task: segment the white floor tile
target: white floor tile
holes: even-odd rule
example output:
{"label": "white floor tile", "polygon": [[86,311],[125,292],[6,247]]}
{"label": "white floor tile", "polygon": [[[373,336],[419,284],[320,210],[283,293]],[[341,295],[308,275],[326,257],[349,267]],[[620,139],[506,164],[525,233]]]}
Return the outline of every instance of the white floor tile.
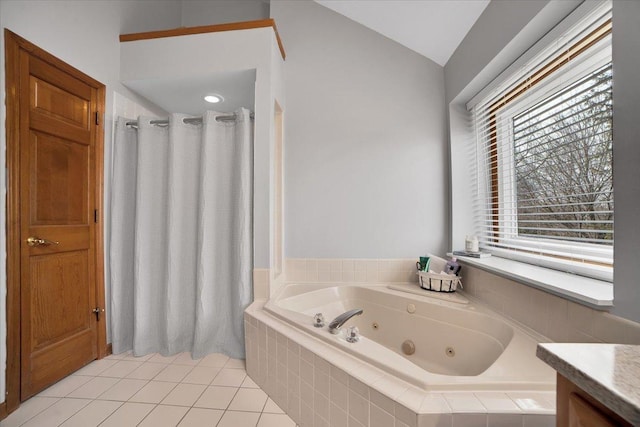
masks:
{"label": "white floor tile", "polygon": [[238,390],[237,388],[229,387],[209,386],[203,393],[193,406],[212,409],[226,409]]}
{"label": "white floor tile", "polygon": [[224,414],[217,427],[256,427],[260,415],[259,413],[245,412],[230,411],[226,411]]}
{"label": "white floor tile", "polygon": [[262,412],[263,409],[267,400],[267,396],[265,392],[260,389],[240,388],[234,397],[228,408],[230,410],[256,412]]}
{"label": "white floor tile", "polygon": [[225,355],[218,353],[214,353],[206,356],[199,362],[199,366],[203,366],[223,368],[229,359],[229,357]]}
{"label": "white floor tile", "polygon": [[182,365],[175,365],[171,364],[161,371],[153,380],[160,381],[179,382],[183,380],[186,376],[193,368],[192,366]]}
{"label": "white floor tile", "polygon": [[69,394],[68,397],[78,398],[82,398],[95,399],[117,383],[119,381],[117,378],[99,377],[95,377]]}
{"label": "white floor tile", "polygon": [[261,388],[247,375],[241,386],[241,387],[246,388]]}
{"label": "white floor tile", "polygon": [[133,427],[138,425],[146,415],[154,409],[155,405],[150,404],[127,402],[121,406],[99,426],[102,427]]}
{"label": "white floor tile", "polygon": [[59,398],[35,396],[20,405],[20,407],[6,418],[0,422],[0,427],[14,427],[22,425],[24,423],[60,400]]}
{"label": "white floor tile", "polygon": [[75,414],[61,425],[63,427],[82,427],[97,426],[122,405],[121,402],[102,401],[94,400]]}
{"label": "white floor tile", "polygon": [[179,356],[177,355],[167,356],[163,356],[159,354],[153,354],[147,361],[153,362],[170,364],[171,363]]}
{"label": "white floor tile", "polygon": [[275,414],[263,413],[260,417],[257,427],[295,427],[296,425],[294,421],[290,417],[285,414]]}
{"label": "white floor tile", "polygon": [[141,366],[142,366],[143,362],[138,362],[125,360],[121,360],[116,362],[117,363],[100,373],[99,376],[108,377],[123,378],[127,376]]}
{"label": "white floor tile", "polygon": [[104,358],[104,359],[97,360],[92,362],[74,373],[73,375],[80,375],[95,376],[112,366],[118,362],[118,360],[108,359]]}
{"label": "white floor tile", "polygon": [[150,381],[134,395],[130,400],[131,402],[148,403],[154,403],[156,404],[162,401],[171,391],[178,384],[174,383],[154,381]]}
{"label": "white floor tile", "polygon": [[202,360],[200,359],[196,359],[194,360],[191,356],[191,354],[187,352],[184,352],[177,355],[176,359],[172,362],[173,364],[194,366],[199,364],[198,363]]}
{"label": "white floor tile", "polygon": [[89,381],[94,378],[91,376],[72,375],[65,378],[53,385],[44,390],[38,394],[38,396],[45,397],[64,397]]}
{"label": "white floor tile", "polygon": [[175,427],[185,415],[189,408],[185,407],[172,406],[158,405],[149,413],[139,425],[141,427]]}
{"label": "white floor tile", "polygon": [[148,361],[149,359],[155,355],[156,354],[149,354],[140,356],[136,356],[131,353],[132,352],[127,352],[125,357],[121,360],[126,360],[142,362]]}
{"label": "white floor tile", "polygon": [[210,385],[223,386],[236,387],[240,387],[244,380],[246,376],[246,372],[241,369],[221,369],[217,376],[214,379]]}
{"label": "white floor tile", "polygon": [[110,360],[122,360],[126,358],[132,354],[128,351],[126,352],[125,352],[117,354],[112,354],[105,357],[105,359]]}
{"label": "white floor tile", "polygon": [[165,398],[161,403],[164,405],[171,405],[191,407],[199,398],[207,387],[206,385],[188,384],[178,384]]}
{"label": "white floor tile", "polygon": [[130,379],[126,378],[121,380],[112,387],[99,396],[98,399],[102,400],[123,401],[127,401],[147,384],[147,380]]}
{"label": "white floor tile", "polygon": [[127,378],[138,379],[151,380],[169,365],[160,363],[145,362],[138,368],[129,374]]}
{"label": "white floor tile", "polygon": [[284,414],[284,411],[270,398],[268,398],[268,399],[263,410],[263,412],[269,413],[280,414]]}
{"label": "white floor tile", "polygon": [[63,398],[37,415],[22,425],[25,427],[57,427],[92,401],[88,399],[78,399]]}
{"label": "white floor tile", "polygon": [[221,368],[202,366],[195,366],[187,375],[187,376],[181,381],[185,383],[200,384],[208,385],[212,382],[215,377],[219,372]]}
{"label": "white floor tile", "polygon": [[232,359],[230,358],[227,362],[224,367],[227,368],[236,368],[245,369],[245,360],[243,359]]}
{"label": "white floor tile", "polygon": [[222,410],[199,408],[191,408],[182,420],[178,426],[181,427],[215,427],[225,412]]}

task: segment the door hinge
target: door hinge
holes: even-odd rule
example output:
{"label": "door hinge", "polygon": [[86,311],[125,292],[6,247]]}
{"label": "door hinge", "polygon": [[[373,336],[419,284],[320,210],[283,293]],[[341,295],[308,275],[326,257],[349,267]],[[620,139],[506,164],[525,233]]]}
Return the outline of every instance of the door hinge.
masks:
{"label": "door hinge", "polygon": [[100,112],[96,111],[95,114],[95,123],[96,125],[100,125]]}
{"label": "door hinge", "polygon": [[100,313],[105,311],[104,310],[98,307],[97,307],[93,309],[92,310],[92,314],[93,312],[96,316],[96,321],[99,321],[100,319]]}
{"label": "door hinge", "polygon": [[96,210],[98,209],[94,210],[94,223],[98,223],[98,210]]}

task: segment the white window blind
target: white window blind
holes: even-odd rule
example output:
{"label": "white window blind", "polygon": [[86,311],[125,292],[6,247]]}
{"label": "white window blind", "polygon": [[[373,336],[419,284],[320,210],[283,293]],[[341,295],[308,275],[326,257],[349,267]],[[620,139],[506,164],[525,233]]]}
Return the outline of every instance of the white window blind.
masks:
{"label": "white window blind", "polygon": [[495,255],[606,280],[612,280],[613,248],[612,102],[611,31],[610,4],[587,17],[476,105],[472,111],[475,133],[475,221],[481,247]]}

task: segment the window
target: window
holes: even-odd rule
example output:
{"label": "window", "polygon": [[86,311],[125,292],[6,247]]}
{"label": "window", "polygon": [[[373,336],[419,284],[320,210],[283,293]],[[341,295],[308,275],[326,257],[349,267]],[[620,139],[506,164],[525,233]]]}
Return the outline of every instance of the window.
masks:
{"label": "window", "polygon": [[500,256],[606,280],[612,280],[613,250],[612,91],[611,38],[610,4],[605,11],[600,9],[543,52],[473,108],[473,118],[476,136],[476,222],[482,248]]}

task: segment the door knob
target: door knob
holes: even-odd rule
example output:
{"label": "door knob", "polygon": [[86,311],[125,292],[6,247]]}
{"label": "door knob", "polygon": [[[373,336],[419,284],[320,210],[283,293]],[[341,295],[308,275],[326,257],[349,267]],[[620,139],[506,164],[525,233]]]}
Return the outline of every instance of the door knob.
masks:
{"label": "door knob", "polygon": [[26,241],[28,245],[32,247],[44,245],[49,245],[54,244],[58,246],[59,242],[40,238],[36,237],[28,237]]}

